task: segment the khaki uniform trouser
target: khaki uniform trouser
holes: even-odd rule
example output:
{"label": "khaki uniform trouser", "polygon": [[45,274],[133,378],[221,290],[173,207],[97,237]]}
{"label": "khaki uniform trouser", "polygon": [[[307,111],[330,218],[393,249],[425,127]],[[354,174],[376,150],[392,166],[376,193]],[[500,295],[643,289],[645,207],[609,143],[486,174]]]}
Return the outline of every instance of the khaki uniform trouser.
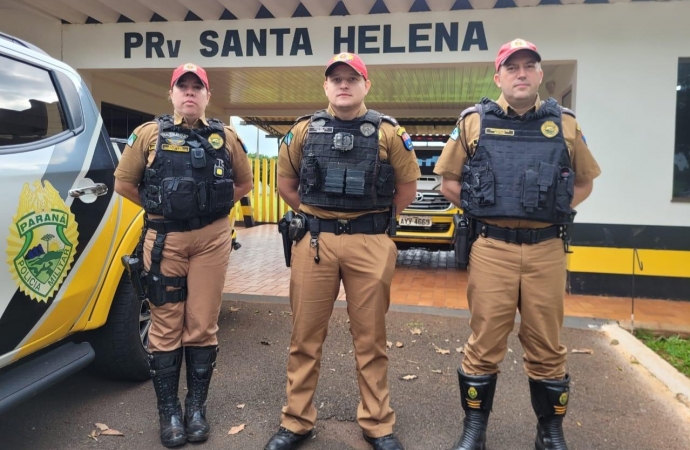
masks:
{"label": "khaki uniform trouser", "polygon": [[507,339],[514,326],[516,309],[520,311],[521,321],[518,335],[524,351],[524,370],[531,379],[561,379],[565,377],[566,347],[560,344],[560,335],[564,314],[564,300],[566,276],[566,257],[562,240],[554,239],[531,245],[510,244],[502,241],[480,237],[473,245],[470,256],[468,288],[468,301],[471,314],[470,325],[472,333],[466,346],[462,367],[466,374],[475,375],[499,373],[498,365],[503,359],[507,350]]}
{"label": "khaki uniform trouser", "polygon": [[357,412],[357,421],[367,436],[376,438],[392,433],[395,415],[389,404],[389,391],[387,378],[388,362],[386,347],[385,315],[390,304],[390,290],[397,254],[396,246],[387,235],[343,234],[319,233],[319,265],[314,262],[315,249],[311,247],[309,234],[293,246],[291,265],[290,300],[293,314],[293,324],[287,369],[287,404],[283,409],[281,425],[295,433],[304,434],[314,427],[317,415],[313,399],[319,376],[323,344],[341,280],[344,286],[356,361],[356,369],[361,398]]}
{"label": "khaki uniform trouser", "polygon": [[[231,249],[231,231],[228,218],[224,217],[201,229],[184,232],[175,232],[167,234],[164,244],[160,266],[162,274],[166,276],[187,277],[187,301],[172,303],[167,303],[159,307],[151,305],[151,327],[149,333],[149,350],[154,351],[171,351],[183,346],[204,346],[217,345],[217,323],[221,305],[223,288]],[[151,252],[157,232],[149,229],[146,234],[144,245],[144,264],[146,269],[150,269],[151,259]]]}

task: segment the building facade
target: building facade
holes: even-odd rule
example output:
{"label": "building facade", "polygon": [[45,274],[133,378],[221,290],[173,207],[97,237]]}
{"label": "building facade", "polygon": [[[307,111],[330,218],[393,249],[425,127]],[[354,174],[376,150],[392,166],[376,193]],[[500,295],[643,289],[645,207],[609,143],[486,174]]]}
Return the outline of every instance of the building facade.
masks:
{"label": "building facade", "polygon": [[372,88],[367,105],[392,115],[416,134],[448,136],[459,113],[483,96],[494,97],[499,93],[493,83],[493,60],[500,45],[518,37],[534,42],[543,56],[544,81],[539,95],[550,96],[574,110],[591,149],[603,169],[592,196],[578,210],[569,264],[569,289],[573,293],[690,300],[690,26],[690,1],[520,0],[157,0],[0,0],[0,31],[24,39],[78,69],[105,115],[112,120],[111,134],[126,134],[136,122],[170,110],[167,94],[170,70],[183,62],[194,62],[208,69],[212,93],[209,114],[222,118],[237,115],[277,136],[285,132],[296,117],[324,107],[322,66],[335,53],[351,50],[360,54],[369,67]]}

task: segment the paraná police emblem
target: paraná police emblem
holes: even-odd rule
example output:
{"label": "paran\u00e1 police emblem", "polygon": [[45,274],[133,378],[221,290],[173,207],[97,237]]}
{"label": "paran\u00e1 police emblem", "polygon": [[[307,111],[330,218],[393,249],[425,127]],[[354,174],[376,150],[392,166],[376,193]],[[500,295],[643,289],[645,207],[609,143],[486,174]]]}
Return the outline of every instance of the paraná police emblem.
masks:
{"label": "paran\u00e1 police emblem", "polygon": [[74,216],[55,188],[46,180],[42,185],[40,180],[33,182],[33,187],[25,183],[22,190],[18,208],[12,222],[7,240],[7,250],[9,270],[20,291],[34,300],[47,303],[63,282],[73,263],[78,242],[78,229]]}
{"label": "paran\u00e1 police emblem", "polygon": [[368,122],[361,124],[360,129],[361,133],[366,137],[370,136],[376,131],[376,127],[372,124]]}
{"label": "paran\u00e1 police emblem", "polygon": [[554,137],[558,134],[559,130],[559,127],[552,121],[547,121],[542,124],[541,128],[542,134],[548,138],[552,138]]}
{"label": "paran\u00e1 police emblem", "polygon": [[208,141],[214,149],[218,150],[222,147],[224,142],[222,138],[219,134],[215,133],[214,133],[209,136]]}

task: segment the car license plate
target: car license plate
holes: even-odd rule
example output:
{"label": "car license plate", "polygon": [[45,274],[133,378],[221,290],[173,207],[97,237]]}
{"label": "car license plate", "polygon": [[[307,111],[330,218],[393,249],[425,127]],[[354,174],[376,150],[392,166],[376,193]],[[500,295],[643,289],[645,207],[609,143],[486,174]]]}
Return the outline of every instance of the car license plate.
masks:
{"label": "car license plate", "polygon": [[421,216],[401,216],[399,220],[399,226],[425,227],[429,227],[432,225],[432,221],[431,217]]}

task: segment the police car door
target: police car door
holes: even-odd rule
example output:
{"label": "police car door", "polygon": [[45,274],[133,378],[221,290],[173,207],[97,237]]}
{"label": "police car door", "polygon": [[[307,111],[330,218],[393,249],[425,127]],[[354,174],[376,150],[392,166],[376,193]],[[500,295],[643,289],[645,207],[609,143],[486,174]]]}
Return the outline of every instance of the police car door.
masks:
{"label": "police car door", "polygon": [[0,40],[0,193],[0,240],[4,249],[0,271],[0,368],[21,357],[53,343],[68,335],[87,308],[104,276],[117,225],[116,204],[113,198],[113,175],[116,157],[93,99],[77,73],[65,65],[39,52]]}

